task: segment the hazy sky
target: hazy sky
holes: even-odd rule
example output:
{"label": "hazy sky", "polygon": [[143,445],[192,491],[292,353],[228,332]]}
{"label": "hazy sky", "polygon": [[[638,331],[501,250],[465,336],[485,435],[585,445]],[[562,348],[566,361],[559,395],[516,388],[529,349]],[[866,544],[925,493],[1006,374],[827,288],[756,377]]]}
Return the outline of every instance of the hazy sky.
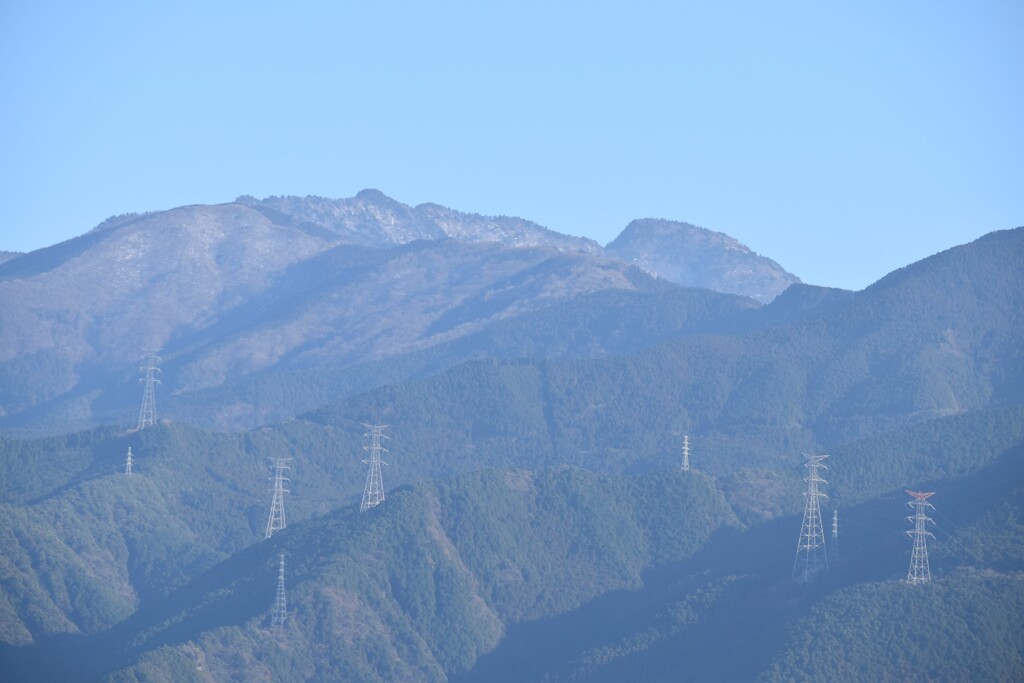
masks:
{"label": "hazy sky", "polygon": [[0,0],[0,249],[31,250],[82,234],[110,215],[232,200],[240,194],[348,197],[370,186],[408,204],[435,202],[463,211],[523,216],[553,229],[609,242],[634,217],[681,219],[730,234],[811,283],[859,289],[898,267],[994,230],[1024,225],[1024,2],[709,2],[705,3],[417,2],[47,2]]}

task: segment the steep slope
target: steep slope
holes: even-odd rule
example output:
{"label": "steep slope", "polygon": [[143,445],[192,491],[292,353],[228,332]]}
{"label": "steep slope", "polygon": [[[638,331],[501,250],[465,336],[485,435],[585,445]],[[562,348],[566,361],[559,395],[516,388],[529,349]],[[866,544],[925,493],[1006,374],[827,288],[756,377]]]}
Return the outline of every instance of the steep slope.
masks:
{"label": "steep slope", "polygon": [[[433,514],[447,536],[472,539],[456,545],[466,575],[441,544],[426,554],[417,551],[424,528],[399,523],[394,547],[383,530],[353,541],[355,573],[366,619],[345,623],[354,599],[345,592],[310,598],[332,633],[351,632],[325,653],[358,663],[359,675],[423,678],[494,671],[494,664],[472,662],[487,649],[493,621],[479,620],[474,594],[484,600],[506,629],[520,623],[524,638],[508,637],[509,651],[488,661],[527,661],[514,647],[555,647],[564,624],[595,625],[566,647],[579,661],[536,659],[540,675],[615,680],[637,660],[655,674],[680,671],[682,652],[714,673],[713,640],[733,634],[743,605],[783,617],[759,623],[746,642],[765,644],[754,664],[736,664],[732,678],[751,680],[775,660],[784,676],[803,655],[783,638],[825,594],[856,584],[885,582],[904,570],[903,497],[892,490],[942,477],[942,511],[956,521],[957,557],[935,555],[937,571],[966,564],[1002,573],[1019,570],[1019,473],[1024,373],[1020,351],[1023,229],[994,234],[900,270],[860,294],[805,288],[739,319],[700,317],[707,299],[677,300],[680,325],[693,316],[698,332],[628,356],[584,361],[478,361],[415,382],[384,387],[299,419],[246,434],[218,435],[166,423],[135,435],[106,430],[36,442],[1,442],[5,548],[0,604],[6,643],[39,643],[31,649],[4,648],[3,659],[31,667],[75,660],[70,653],[115,652],[110,642],[137,642],[140,669],[161,672],[216,651],[223,672],[276,670],[285,654],[246,630],[257,617],[251,597],[272,582],[275,554],[250,545],[261,537],[266,511],[265,457],[295,456],[289,509],[296,528],[318,528],[316,516],[356,499],[366,472],[358,457],[363,420],[393,424],[388,486],[490,467],[543,468],[565,462],[614,473],[647,472],[642,485],[591,498],[557,477],[543,488],[552,516],[582,539],[649,538],[648,555],[630,541],[615,550],[541,533],[561,548],[515,544],[529,530],[546,525],[505,502],[504,490],[483,482],[472,506],[443,498],[444,487],[415,484],[432,509],[458,512]],[[597,616],[623,611],[611,588],[638,585],[638,568],[683,555],[657,555],[656,548],[678,547],[672,530],[689,511],[667,514],[653,526],[670,532],[667,538],[612,523],[665,496],[663,468],[677,465],[680,436],[690,433],[695,469],[721,477],[717,487],[739,517],[759,530],[739,540],[727,533],[662,584],[647,580],[634,618],[614,627]],[[844,509],[844,573],[806,600],[771,577],[786,577],[792,557],[771,549],[793,546],[792,517],[800,509],[799,452],[831,450],[830,494]],[[580,309],[577,331],[592,327],[610,301],[629,304],[617,289],[591,313]],[[412,579],[392,575],[384,568],[406,561],[438,572]],[[573,594],[553,572],[571,559],[573,577],[586,591]],[[499,585],[516,572],[539,581],[526,593]],[[332,680],[337,672],[291,658],[294,670]],[[136,447],[138,480],[120,474],[127,445]],[[1016,584],[978,587],[988,605]],[[879,554],[864,550],[880,532],[890,540]],[[364,548],[384,545],[386,562],[379,565]],[[436,633],[463,633],[472,634],[457,642],[437,642]],[[105,629],[137,608],[138,615],[105,636]],[[597,565],[609,570],[610,583],[588,572]],[[228,569],[195,579],[223,559]],[[383,641],[363,637],[386,625]],[[421,506],[408,519],[430,520]],[[594,612],[575,609],[595,597]],[[493,512],[508,525],[485,523]],[[885,588],[865,592],[885,601]],[[367,619],[379,609],[385,625]],[[845,597],[827,612],[842,613]],[[231,586],[244,573],[247,588]],[[523,624],[539,618],[538,632]]]}
{"label": "steep slope", "polygon": [[0,362],[43,353],[63,353],[68,362],[108,363],[113,359],[137,356],[137,349],[163,345],[178,327],[207,325],[230,302],[244,299],[268,287],[275,273],[324,249],[328,244],[299,230],[276,226],[255,211],[235,204],[210,207],[187,207],[121,221],[69,241],[7,262],[0,270],[0,286],[5,304],[0,310],[4,333]]}
{"label": "steep slope", "polygon": [[1022,672],[1022,593],[1024,545],[1018,532],[1008,546],[1005,521],[993,519],[1011,508],[1018,514],[1024,482],[1024,440],[988,456],[989,465],[964,478],[914,483],[937,493],[935,517],[939,522],[931,549],[934,582],[910,587],[901,581],[907,570],[910,547],[903,533],[906,495],[897,490],[841,510],[844,521],[840,559],[811,586],[791,582],[792,543],[800,527],[800,517],[789,517],[714,539],[694,557],[645,576],[644,588],[624,594],[610,593],[567,613],[512,628],[498,649],[484,656],[468,674],[453,678],[460,683],[518,681],[583,681],[588,683],[735,680],[781,681],[804,680],[1017,680]]}
{"label": "steep slope", "polygon": [[800,280],[770,259],[759,255],[727,235],[684,223],[659,219],[633,220],[617,238],[607,245],[606,250],[628,262],[634,263],[649,273],[681,285],[744,295],[766,303]]}
{"label": "steep slope", "polygon": [[[228,396],[260,374],[310,371],[335,377],[317,403],[245,405],[237,400],[214,407],[207,424],[237,429],[287,417],[380,383],[367,380],[381,362],[399,359],[408,370],[388,372],[384,381],[402,380],[412,372],[434,372],[486,352],[466,344],[495,325],[605,291],[662,293],[666,287],[616,259],[604,257],[596,244],[550,232],[527,221],[462,214],[433,205],[411,208],[369,190],[350,200],[275,198],[210,207],[200,206],[112,218],[85,236],[1,263],[0,267],[0,427],[47,433],[130,420],[137,397],[135,362],[143,352],[160,348],[165,361],[163,397],[183,396],[166,407],[194,405],[190,393],[223,388]],[[711,297],[723,317],[750,307],[750,302]],[[656,340],[679,328],[659,325],[657,316],[649,316],[646,327]],[[616,342],[599,336],[587,354]],[[632,349],[651,342],[634,334]],[[449,350],[425,355],[423,351],[446,345]],[[526,355],[529,350],[509,348],[508,355]],[[571,356],[578,346],[559,344]],[[207,400],[223,393],[208,391]]]}
{"label": "steep slope", "polygon": [[277,227],[255,211],[234,204],[216,207],[189,207],[117,221],[73,240],[14,259],[0,266],[0,375],[0,413],[9,414],[27,410],[76,389],[81,381],[122,368],[146,350],[161,347],[182,330],[213,324],[224,310],[266,289],[277,272],[326,248],[327,243],[300,230]]}
{"label": "steep slope", "polygon": [[[245,435],[214,435],[181,426],[164,426],[135,435],[99,434],[7,444],[3,458],[8,569],[7,577],[22,577],[3,588],[7,600],[25,626],[14,642],[58,632],[92,632],[123,616],[142,601],[162,594],[218,559],[262,537],[268,503],[265,458],[285,453],[294,456],[288,519],[301,520],[358,499],[365,473],[358,456],[362,442],[359,412],[331,425],[302,421]],[[633,432],[623,425],[622,438],[632,444],[632,450],[591,448],[585,452],[552,448],[543,407],[531,404],[529,365],[507,366],[502,385],[477,384],[474,409],[426,400],[451,390],[431,384],[426,392],[396,397],[391,459],[385,482],[389,486],[481,467],[544,466],[569,460],[612,471],[674,466],[678,447],[640,422]],[[902,431],[839,446],[832,453],[829,494],[845,507],[920,478],[964,476],[987,464],[993,455],[1024,438],[1024,416],[1019,407],[953,416],[910,427]],[[797,511],[801,504],[795,454],[778,451],[761,460],[709,451],[695,439],[694,466],[720,473],[727,495],[749,521]],[[128,444],[136,451],[135,476],[129,481],[121,473]],[[78,585],[77,598],[95,603],[72,605],[53,585]],[[27,615],[17,604],[31,604],[36,616]]]}
{"label": "steep slope", "polygon": [[[3,642],[22,644],[64,633],[95,633],[125,618],[145,602],[166,593],[223,558],[259,538],[266,479],[265,457],[273,452],[265,439],[209,434],[184,427],[161,427],[138,433],[119,433],[111,428],[35,441],[0,440],[0,477],[3,493],[0,503],[4,521],[0,526],[5,550],[0,561],[0,603]],[[123,472],[128,446],[134,450],[134,474],[129,478]]]}
{"label": "steep slope", "polygon": [[[323,334],[319,344],[311,342],[296,353],[284,354],[275,364],[211,387],[179,390],[163,400],[164,411],[175,418],[214,428],[250,427],[292,417],[381,386],[415,380],[472,359],[561,358],[593,358],[634,352],[673,337],[734,328],[743,314],[757,306],[752,300],[698,290],[656,286],[635,270],[622,274],[637,286],[631,289],[612,287],[590,294],[545,296],[535,309],[528,299],[516,299],[514,294],[538,285],[554,283],[557,264],[549,262],[518,282],[508,284],[506,297],[489,290],[479,295],[472,294],[470,281],[459,286],[471,294],[461,301],[454,298],[439,309],[422,307],[395,321],[393,330],[358,344],[353,337]],[[208,336],[209,344],[200,351],[190,351],[164,365],[165,377],[179,385],[192,379],[209,380],[199,364],[214,355],[228,357],[254,334],[266,334],[301,323],[271,317],[258,331],[247,332],[245,338]],[[386,345],[393,343],[391,332],[411,338],[400,355],[385,355]],[[357,310],[334,330],[349,322],[354,335],[369,322]],[[323,310],[324,321],[341,315],[338,308]],[[612,268],[602,276],[615,283],[620,273]],[[132,401],[137,400],[139,390],[128,387]],[[305,319],[318,320],[311,306]]]}
{"label": "steep slope", "polygon": [[[645,568],[693,555],[719,528],[735,524],[735,517],[711,482],[698,474],[662,473],[636,478],[610,478],[569,468],[537,473],[518,471],[474,473],[443,484],[419,484],[392,492],[383,505],[364,515],[353,506],[287,529],[268,541],[246,549],[104,634],[58,644],[61,649],[83,647],[83,656],[68,670],[65,657],[47,658],[47,646],[3,652],[9,672],[24,666],[42,679],[88,680],[141,656],[135,670],[165,670],[201,651],[205,671],[216,679],[254,680],[269,674],[274,680],[444,680],[449,673],[467,670],[482,653],[494,647],[508,624],[545,617],[572,608],[608,590],[639,586]],[[278,558],[283,553],[287,557],[290,615],[285,630],[274,632],[267,623]]]}
{"label": "steep slope", "polygon": [[[1024,569],[1024,545],[1004,517],[1019,518],[1024,482],[1024,442],[1019,435],[1008,449],[989,444],[971,473],[937,481],[905,480],[904,484],[938,490],[931,587],[908,587],[897,582],[906,571],[905,495],[896,490],[843,508],[843,552],[828,574],[809,587],[791,583],[789,576],[799,516],[788,516],[742,531],[715,483],[697,472],[657,471],[637,477],[609,477],[572,469],[475,472],[441,484],[421,483],[391,491],[382,507],[363,515],[353,506],[290,526],[270,540],[242,550],[164,598],[143,603],[139,612],[105,633],[44,642],[30,648],[0,648],[3,666],[18,680],[98,680],[104,672],[128,666],[108,680],[164,679],[296,680],[617,681],[800,679],[827,673],[899,676],[926,663],[956,681],[959,671],[974,671],[974,680],[1007,680],[1020,672],[1020,571]],[[289,620],[283,630],[269,628],[277,561],[282,552],[287,558]],[[919,438],[911,431],[893,437],[893,458]],[[929,613],[942,626],[919,638],[920,617]],[[965,615],[963,622],[937,619],[946,609]],[[902,642],[899,659],[892,657],[891,642]],[[740,647],[745,657],[722,656]]]}
{"label": "steep slope", "polygon": [[759,681],[824,680],[864,680],[1003,681],[1018,680],[1024,673],[1021,659],[1024,654],[1020,635],[1024,630],[1024,575],[1017,573],[1006,575],[987,572],[966,572],[915,591],[897,582],[859,585],[842,591],[813,610],[795,627],[788,643]]}
{"label": "steep slope", "polygon": [[[294,456],[286,507],[293,524],[358,500],[366,468],[358,459],[363,430],[355,419],[338,428],[298,422],[242,435],[214,435],[183,426],[162,426],[134,435],[105,430],[32,442],[1,442],[5,552],[0,590],[4,642],[23,644],[61,633],[96,633],[170,591],[221,559],[262,538],[268,506],[266,458],[286,454]],[[1024,408],[1013,407],[944,418],[838,448],[832,453],[829,492],[831,500],[845,509],[914,481],[969,476],[1024,440]],[[543,411],[529,406],[511,381],[500,395],[479,391],[480,408],[475,414],[437,413],[434,431],[421,430],[406,416],[392,432],[390,464],[385,480],[388,487],[483,467],[544,466],[565,458],[527,428],[544,422]],[[799,510],[801,484],[784,453],[758,471],[742,463],[729,472],[722,462],[701,455],[693,464],[724,473],[721,486],[738,511],[752,523]],[[632,434],[637,450],[632,461],[615,451],[588,453],[588,465],[618,471],[635,467],[639,459],[648,467],[674,467],[677,454],[650,451],[643,431]],[[486,509],[456,509],[452,524],[491,513]],[[136,452],[133,478],[123,475],[124,453],[130,445]],[[991,547],[977,561],[1006,567]],[[469,428],[472,440],[469,448],[460,447],[457,433]],[[1011,511],[988,522],[993,527],[1020,516]],[[843,529],[856,530],[859,523],[843,512]],[[652,487],[636,499],[660,495]],[[996,546],[1010,550],[1019,539]],[[970,547],[989,547],[971,540]],[[530,561],[524,553],[516,562]]]}
{"label": "steep slope", "polygon": [[171,349],[182,348],[177,379],[179,393],[224,383],[228,372],[247,374],[271,368],[344,367],[414,352],[479,332],[490,325],[573,299],[584,294],[612,289],[631,290],[648,286],[617,263],[539,249],[508,249],[492,244],[468,245],[453,241],[421,242],[389,250],[359,251],[346,247],[337,247],[286,273],[275,290],[224,316],[219,324],[182,340]]}
{"label": "steep slope", "polygon": [[564,462],[618,471],[651,465],[652,459],[677,453],[683,433],[689,433],[706,470],[720,475],[744,467],[778,467],[781,463],[798,464],[799,453],[831,448],[940,417],[1023,403],[1024,369],[1018,340],[1024,335],[1024,270],[1024,229],[990,236],[928,259],[836,304],[792,322],[730,336],[698,335],[681,337],[643,352],[622,357],[582,361],[479,362],[412,384],[384,388],[308,416],[314,424],[341,424],[351,415],[380,415],[403,429],[437,463],[456,463],[472,459],[483,448],[506,449],[510,443],[529,444],[530,462]]}

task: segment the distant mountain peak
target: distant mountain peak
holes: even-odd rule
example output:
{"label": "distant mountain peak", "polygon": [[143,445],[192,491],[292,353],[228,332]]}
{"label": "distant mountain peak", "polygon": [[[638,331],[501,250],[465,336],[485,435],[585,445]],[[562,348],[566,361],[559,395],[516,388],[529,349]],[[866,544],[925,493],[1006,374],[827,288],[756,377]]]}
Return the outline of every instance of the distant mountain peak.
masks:
{"label": "distant mountain peak", "polygon": [[608,252],[633,263],[651,274],[681,285],[711,289],[722,292],[745,295],[765,303],[772,300],[792,284],[800,282],[799,278],[785,270],[773,260],[760,256],[731,236],[687,223],[657,218],[645,218],[632,221],[606,248]]}
{"label": "distant mountain peak", "polygon": [[623,239],[636,239],[641,237],[652,238],[679,238],[693,241],[700,240],[719,244],[727,248],[734,249],[747,253],[753,253],[748,247],[727,234],[697,226],[687,222],[676,221],[660,218],[644,218],[631,221],[616,240]]}
{"label": "distant mountain peak", "polygon": [[355,199],[361,200],[366,202],[406,206],[377,189],[371,188],[367,188],[360,191],[355,195]]}
{"label": "distant mountain peak", "polygon": [[589,239],[564,235],[522,218],[464,213],[433,203],[422,204],[412,207],[390,197],[378,189],[365,189],[348,199],[328,199],[320,197],[269,197],[260,201],[250,197],[240,197],[237,201],[264,214],[274,222],[294,225],[329,236],[335,242],[375,247],[395,246],[419,240],[456,239],[468,242],[493,242],[513,247],[546,247],[567,252],[601,253],[601,246]]}

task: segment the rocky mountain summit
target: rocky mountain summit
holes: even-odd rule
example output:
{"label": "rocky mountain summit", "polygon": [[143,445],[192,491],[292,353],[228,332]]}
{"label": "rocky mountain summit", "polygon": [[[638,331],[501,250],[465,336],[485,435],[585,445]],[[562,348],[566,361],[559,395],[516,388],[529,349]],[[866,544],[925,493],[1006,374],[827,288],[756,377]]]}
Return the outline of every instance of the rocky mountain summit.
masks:
{"label": "rocky mountain summit", "polygon": [[759,255],[730,236],[686,223],[659,219],[642,219],[632,221],[618,237],[606,246],[609,253],[638,266],[649,273],[684,286],[698,287],[747,296],[764,303],[769,302],[791,285],[800,282],[799,278],[785,270],[773,260]]}
{"label": "rocky mountain summit", "polygon": [[387,196],[378,190],[366,189],[349,199],[330,199],[319,197],[271,197],[261,200],[247,196],[239,197],[235,202],[254,209],[279,225],[294,226],[328,240],[371,247],[382,247],[406,244],[413,241],[452,238],[467,242],[492,242],[511,247],[548,247],[563,251],[575,251],[594,254],[601,252],[601,247],[593,240],[565,235],[520,218],[462,213],[436,204],[423,204],[411,207]]}
{"label": "rocky mountain summit", "polygon": [[[645,307],[677,306],[668,323],[627,337],[649,343],[693,323],[690,311],[704,320],[754,306],[752,302],[705,292],[674,294],[670,305],[652,298],[666,287],[636,267],[610,255],[592,240],[563,235],[522,219],[467,214],[433,204],[410,207],[371,189],[349,199],[273,197],[112,217],[82,236],[11,259],[0,265],[0,428],[33,425],[45,432],[124,420],[136,399],[135,362],[145,351],[163,349],[166,407],[197,405],[193,392],[218,390],[271,372],[274,386],[302,386],[303,402],[289,402],[297,411],[316,407],[316,396],[338,398],[379,384],[386,370],[391,381],[500,351],[500,356],[580,354],[590,356],[622,348],[624,317],[593,302],[566,310],[580,328],[578,334],[546,317],[530,334],[507,325],[603,292],[652,293]],[[238,393],[203,399],[203,414],[219,416],[210,423],[225,429],[290,416],[288,412],[265,413],[267,384]],[[330,376],[332,384],[317,395],[310,383]],[[307,372],[302,380],[280,380],[281,373]],[[544,338],[556,346],[545,349],[530,340]],[[603,321],[595,333],[584,320]],[[641,326],[659,317],[645,314]]]}

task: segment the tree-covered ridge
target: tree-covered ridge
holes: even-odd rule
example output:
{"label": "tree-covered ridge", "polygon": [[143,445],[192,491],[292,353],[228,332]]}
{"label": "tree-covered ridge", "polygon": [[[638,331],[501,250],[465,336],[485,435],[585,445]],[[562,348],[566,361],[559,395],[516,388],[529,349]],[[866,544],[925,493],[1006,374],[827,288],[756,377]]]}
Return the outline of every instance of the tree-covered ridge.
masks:
{"label": "tree-covered ridge", "polygon": [[[829,673],[851,680],[903,680],[910,668],[929,672],[929,680],[1014,680],[1021,672],[1020,578],[1024,556],[1019,550],[997,570],[962,552],[976,543],[991,550],[1000,543],[988,535],[1001,524],[992,518],[1009,505],[1019,509],[1024,476],[1021,445],[969,477],[935,482],[942,496],[933,551],[934,583],[925,587],[903,585],[909,547],[904,536],[905,496],[886,495],[843,510],[847,532],[843,558],[812,587],[791,582],[792,550],[799,517],[784,517],[746,530],[731,524],[709,537],[691,531],[702,509],[714,512],[716,493],[692,473],[653,472],[637,477],[606,477],[566,468],[537,474],[521,471],[473,473],[447,484],[402,488],[387,502],[395,507],[375,521],[353,508],[296,526],[264,548],[252,548],[189,585],[151,619],[165,628],[133,620],[132,632],[157,634],[137,663],[111,680],[129,680],[145,671],[166,671],[174,661],[199,661],[218,678],[244,680],[263,674],[286,680],[385,680],[525,681],[815,680]],[[316,566],[315,592],[296,574],[294,623],[277,635],[266,627],[276,551],[304,553],[294,571],[305,572],[312,548],[326,560]],[[299,625],[315,603],[319,636]],[[937,625],[925,638],[917,635],[922,619]],[[347,664],[335,669],[317,663],[338,658]],[[327,645],[306,640],[331,633]],[[647,554],[657,547],[671,549],[657,558]],[[444,519],[446,510],[458,516],[458,525]],[[893,642],[899,642],[902,658],[893,658]],[[256,563],[263,578],[246,573]],[[669,536],[653,539],[651,528]],[[632,567],[652,563],[637,575]]]}
{"label": "tree-covered ridge", "polygon": [[[58,633],[96,633],[127,617],[144,601],[169,592],[206,567],[253,541],[246,512],[265,483],[238,437],[211,435],[187,429],[163,427],[138,433],[124,433],[109,429],[25,442],[2,441],[5,521],[0,528],[5,540],[0,608],[6,607],[4,642],[24,643]],[[134,471],[131,479],[124,475],[127,447],[134,450]]]}
{"label": "tree-covered ridge", "polygon": [[[291,491],[285,500],[290,520],[299,521],[358,500],[365,473],[360,457],[364,429],[357,421],[329,419],[324,423],[301,420],[243,435],[214,434],[181,425],[162,425],[138,434],[103,430],[33,441],[5,441],[3,467],[9,580],[3,587],[8,642],[21,642],[59,632],[95,632],[108,627],[148,599],[163,595],[219,560],[261,538],[267,515],[268,458],[294,454]],[[661,449],[642,421],[619,438],[634,444],[633,450],[554,448],[549,416],[538,399],[546,378],[533,363],[473,364],[420,384],[392,388],[385,399],[403,427],[395,433],[393,467],[385,471],[388,486],[480,468],[549,467],[568,462],[610,472],[678,466],[678,440]],[[842,507],[928,479],[969,476],[1022,439],[1024,420],[1018,407],[944,418],[844,446],[834,451],[827,477],[834,502]],[[722,472],[721,485],[729,501],[747,523],[800,510],[800,471],[785,464],[794,454],[779,452],[775,463],[729,471],[722,459],[698,442],[693,467]],[[135,474],[129,482],[122,474],[127,447],[135,448]],[[55,588],[53,576],[76,589]],[[458,395],[476,396],[476,402],[452,400]],[[597,427],[573,425],[581,432]],[[362,414],[376,414],[367,405]]]}
{"label": "tree-covered ridge", "polygon": [[[903,424],[980,409],[992,402],[1008,406],[1024,401],[1024,362],[1017,342],[1024,330],[1020,293],[1024,280],[1019,264],[1024,257],[1024,230],[994,234],[904,268],[860,293],[845,293],[800,286],[759,310],[745,310],[739,301],[687,290],[651,290],[648,282],[634,292],[604,291],[509,320],[447,344],[355,368],[264,373],[227,388],[182,397],[195,403],[191,412],[211,414],[217,404],[289,406],[293,413],[387,383],[403,383],[473,358],[545,358],[552,391],[583,398],[586,403],[566,406],[566,410],[591,416],[595,424],[612,426],[629,419],[639,401],[655,422],[654,434],[701,433],[717,452],[764,458],[780,447],[793,451],[824,449],[898,428]],[[586,429],[571,436],[570,448],[581,439],[604,441],[605,434]],[[556,359],[598,358],[594,362]]]}
{"label": "tree-covered ridge", "polygon": [[[931,551],[933,583],[917,587],[905,584],[910,550],[906,519],[906,494],[897,490],[841,509],[842,551],[829,570],[810,585],[794,583],[790,576],[800,516],[783,517],[739,532],[720,533],[691,558],[648,573],[640,590],[608,593],[570,612],[513,627],[498,648],[484,656],[470,672],[454,679],[460,683],[523,681],[610,683],[625,680],[661,681],[804,680],[1017,680],[1024,671],[1024,645],[1019,596],[1024,567],[1024,543],[1018,527],[1006,525],[1006,513],[1019,520],[1024,491],[1024,441],[968,476],[929,482],[929,490],[937,490]],[[932,626],[926,634],[920,634],[922,619]],[[908,666],[928,672],[914,677]],[[898,642],[907,652],[892,648]]]}
{"label": "tree-covered ridge", "polygon": [[842,445],[833,451],[828,476],[831,494],[838,505],[854,504],[883,493],[914,483],[963,477],[974,473],[1007,453],[1024,441],[1024,406],[1012,406],[961,414],[912,425],[899,430]]}
{"label": "tree-covered ridge", "polygon": [[913,587],[897,582],[860,584],[841,591],[817,606],[793,628],[782,652],[758,680],[766,683],[797,680],[857,680],[888,681],[921,680],[941,682],[1019,680],[1024,673],[1024,573],[963,572],[944,580]]}
{"label": "tree-covered ridge", "polygon": [[[217,678],[279,677],[285,671],[323,680],[353,679],[577,680],[752,680],[768,671],[793,672],[804,665],[802,628],[814,608],[835,622],[848,594],[884,602],[885,590],[874,591],[906,575],[906,488],[937,491],[932,562],[936,580],[1008,625],[1000,580],[1024,570],[1021,384],[1020,231],[997,234],[914,265],[857,294],[802,287],[753,312],[741,299],[661,286],[640,275],[637,290],[601,292],[523,317],[532,324],[518,329],[514,319],[441,347],[397,370],[391,383],[278,424],[242,433],[218,433],[167,421],[138,433],[106,428],[35,440],[0,439],[0,542],[0,660],[29,681],[38,670],[67,680],[66,662],[82,663],[81,680],[92,680],[119,668],[118,680],[182,679],[215,669]],[[809,588],[789,580],[802,500],[803,454],[828,451],[830,505],[840,508],[841,561]],[[363,422],[391,423],[386,505],[364,516],[354,512],[365,477]],[[317,386],[316,406],[331,383],[355,380],[311,374],[262,377],[244,390],[290,406]],[[292,457],[287,530],[263,543],[269,501],[268,458]],[[295,618],[283,640],[265,628],[280,550],[286,551]],[[692,473],[677,472],[683,434],[690,436]],[[721,642],[743,643],[750,658],[721,658]],[[870,629],[863,618],[859,630],[870,641],[904,636]],[[432,369],[479,352],[485,357],[434,374]],[[633,324],[660,340],[653,346],[630,335]],[[936,644],[927,647],[962,659],[963,648]],[[132,479],[123,474],[127,447],[136,455]],[[995,582],[954,582],[968,575],[1003,577]]]}
{"label": "tree-covered ridge", "polygon": [[[636,290],[612,289],[574,297],[564,303],[550,302],[542,310],[520,312],[508,319],[488,319],[487,324],[422,349],[411,349],[399,356],[361,362],[355,366],[337,362],[324,366],[304,362],[260,372],[219,387],[192,391],[166,398],[167,408],[180,420],[209,427],[227,423],[216,416],[222,411],[228,416],[233,408],[252,411],[249,426],[275,421],[319,409],[383,386],[406,383],[476,359],[567,358],[589,358],[634,353],[674,337],[735,329],[744,313],[755,308],[755,302],[744,298],[658,284],[638,272],[626,272],[635,279]],[[489,293],[452,311],[443,325],[473,325],[483,317],[484,309],[495,305]]]}
{"label": "tree-covered ridge", "polygon": [[[727,463],[776,460],[778,452],[826,449],[930,419],[986,408],[989,404],[1010,405],[1022,402],[1017,388],[1024,385],[1024,367],[1017,342],[1024,329],[1024,308],[1020,304],[1024,273],[1017,265],[1024,256],[1024,230],[1001,233],[922,261],[862,292],[780,326],[765,325],[736,335],[725,332],[680,337],[644,351],[610,359],[533,362],[531,386],[523,385],[531,405],[546,405],[555,450],[567,454],[597,450],[665,451],[685,431],[700,435],[710,451]],[[393,402],[403,391],[422,392],[422,400],[440,403],[432,394],[472,403],[475,399],[458,395],[471,370],[459,367],[424,384],[381,389],[322,413],[360,413],[363,408],[403,415]],[[499,369],[495,382],[507,382],[508,369]],[[632,440],[640,430],[649,435],[645,444]],[[484,363],[474,371],[483,375],[495,366]]]}
{"label": "tree-covered ridge", "polygon": [[[569,467],[533,473],[521,470],[476,472],[437,485],[426,482],[392,491],[383,505],[361,515],[356,506],[292,525],[269,540],[246,549],[210,569],[167,597],[141,604],[139,611],[110,631],[81,641],[97,654],[81,673],[96,676],[106,667],[143,655],[143,667],[161,645],[178,645],[195,638],[216,678],[250,679],[272,664],[263,659],[269,646],[285,661],[273,669],[274,680],[441,680],[449,673],[468,670],[480,655],[494,647],[509,624],[565,612],[609,590],[639,586],[645,569],[694,555],[717,529],[736,525],[736,519],[712,481],[697,473],[663,472],[634,477],[608,477]],[[287,556],[290,615],[285,631],[274,636],[267,624],[279,552]]]}
{"label": "tree-covered ridge", "polygon": [[[897,580],[906,573],[905,494],[897,490],[842,507],[843,549],[842,561],[809,592],[789,580],[798,516],[782,517],[741,532],[718,486],[699,472],[653,471],[638,477],[608,476],[565,467],[535,473],[526,470],[470,472],[445,483],[423,483],[390,491],[384,506],[361,516],[354,504],[325,516],[296,521],[270,541],[248,546],[187,583],[162,577],[175,591],[140,597],[137,612],[118,625],[51,651],[45,641],[30,653],[60,652],[59,662],[88,660],[82,652],[120,652],[121,661],[94,659],[92,673],[140,659],[113,680],[168,674],[183,662],[243,681],[270,671],[280,678],[335,680],[385,679],[442,680],[441,676],[480,680],[619,680],[630,671],[645,671],[643,680],[674,680],[682,670],[692,672],[692,680],[751,680],[773,660],[791,657],[785,639],[821,600],[846,586]],[[1004,517],[1020,518],[1024,473],[1020,438],[1013,447],[929,486],[940,491],[933,564],[937,582],[948,581],[963,566],[1008,572],[1024,570],[1024,545]],[[288,556],[289,600],[295,612],[283,640],[266,629],[279,551]],[[738,638],[754,650],[743,661],[715,658],[716,643]],[[942,428],[996,426],[1007,416],[998,412],[969,421],[953,417]],[[96,586],[85,586],[93,603],[75,609],[90,611],[119,604]],[[894,439],[892,457],[917,438],[917,427]],[[85,495],[100,500],[99,479],[80,485]],[[44,666],[39,660],[14,657],[11,665]],[[120,487],[122,475],[109,475],[109,484]],[[147,531],[167,534],[154,520]],[[197,532],[190,540],[202,545],[205,535]],[[765,617],[750,622],[750,608]]]}

